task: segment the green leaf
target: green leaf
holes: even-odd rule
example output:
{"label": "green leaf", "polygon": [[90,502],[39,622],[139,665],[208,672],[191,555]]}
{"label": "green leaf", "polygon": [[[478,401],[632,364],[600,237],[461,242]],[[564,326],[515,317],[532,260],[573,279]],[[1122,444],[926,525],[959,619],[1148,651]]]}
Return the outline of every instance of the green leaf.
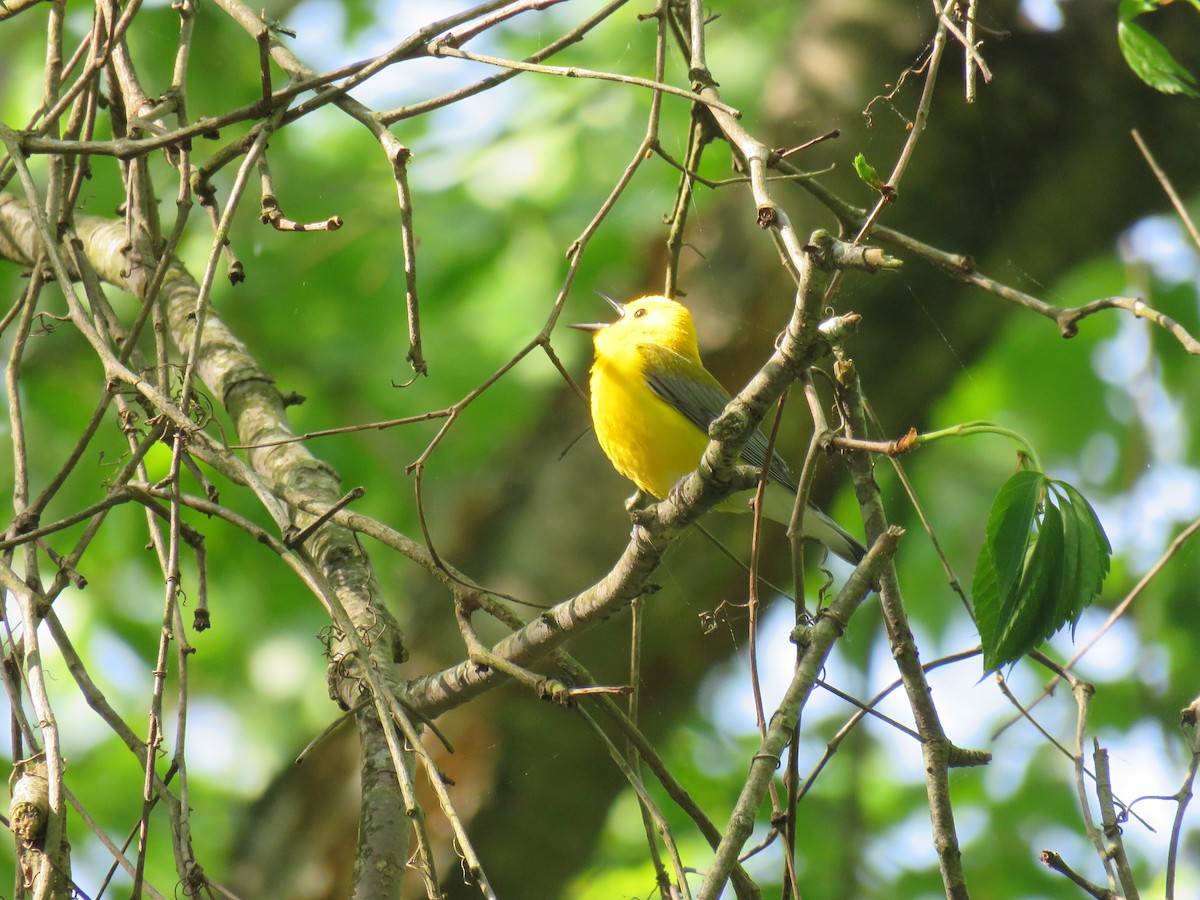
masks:
{"label": "green leaf", "polygon": [[860,152],[855,157],[853,161],[854,168],[859,177],[868,185],[877,190],[881,188],[883,183],[876,171],[866,160],[864,155]]}
{"label": "green leaf", "polygon": [[995,646],[995,638],[1000,612],[1000,597],[996,577],[996,569],[991,553],[991,542],[985,541],[978,559],[972,583],[972,594],[976,623],[985,652],[986,659],[987,648]]}
{"label": "green leaf", "polygon": [[1065,493],[1063,484],[1051,481],[1048,486],[1054,496],[1059,497],[1064,507],[1063,523],[1064,545],[1063,572],[1065,589],[1060,592],[1054,612],[1055,621],[1065,622],[1070,619],[1072,623],[1072,637],[1075,622],[1082,608],[1079,604],[1079,592],[1070,590],[1071,585],[1079,585],[1084,567],[1083,555],[1087,552],[1084,523],[1078,515],[1069,495],[1061,498],[1059,493]]}
{"label": "green leaf", "polygon": [[1031,541],[1031,530],[1034,524],[1037,505],[1044,488],[1045,476],[1038,471],[1021,471],[1014,474],[1000,489],[994,502],[988,521],[987,538],[995,565],[998,590],[1002,599],[1012,594],[1023,569]]}
{"label": "green leaf", "polygon": [[990,658],[1001,637],[1009,629],[1017,596],[1016,587],[1019,583],[1031,540],[1037,505],[1046,478],[1037,471],[1020,471],[1013,475],[999,490],[989,515],[986,539],[976,566],[972,586],[973,605],[986,660]]}
{"label": "green leaf", "polygon": [[1127,22],[1144,13],[1153,12],[1160,4],[1161,0],[1121,0],[1118,11],[1119,21]]}
{"label": "green leaf", "polygon": [[[1092,507],[1077,489],[1065,482],[1050,480],[1039,472],[1018,472],[998,492],[988,522],[987,537],[979,558],[972,587],[974,606],[984,654],[985,671],[991,671],[1016,661],[1066,624],[1076,625],[1083,610],[1095,599],[1108,572],[1111,548]],[[1040,522],[1036,516],[1039,499],[1044,504]]]}
{"label": "green leaf", "polygon": [[1170,52],[1160,41],[1139,25],[1132,22],[1135,17],[1156,10],[1160,4],[1155,0],[1122,0],[1118,13],[1118,43],[1129,67],[1143,82],[1161,92],[1168,94],[1182,94],[1195,98],[1200,98],[1195,75],[1178,62]]}
{"label": "green leaf", "polygon": [[1072,633],[1083,611],[1099,594],[1110,567],[1111,545],[1092,506],[1076,488],[1066,482],[1051,481],[1052,489],[1063,494],[1064,516],[1064,533],[1069,537],[1073,534],[1077,543],[1074,567],[1066,570],[1066,579],[1058,612],[1060,624],[1070,620]]}
{"label": "green leaf", "polygon": [[1062,513],[1048,498],[1027,567],[1013,599],[1011,616],[1003,621],[990,657],[985,647],[984,663],[989,671],[1015,661],[1038,645],[1062,625],[1053,621],[1057,599],[1062,589],[1064,536]]}

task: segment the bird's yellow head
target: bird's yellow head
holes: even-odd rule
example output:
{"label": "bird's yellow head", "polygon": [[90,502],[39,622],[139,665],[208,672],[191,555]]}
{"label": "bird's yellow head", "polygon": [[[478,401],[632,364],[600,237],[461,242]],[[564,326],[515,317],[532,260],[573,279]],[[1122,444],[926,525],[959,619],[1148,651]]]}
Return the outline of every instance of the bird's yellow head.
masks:
{"label": "bird's yellow head", "polygon": [[662,296],[645,296],[623,305],[604,294],[600,295],[620,314],[618,319],[611,323],[586,324],[570,326],[593,333],[596,355],[599,360],[633,352],[639,345],[653,345],[667,349],[698,363],[699,355],[696,332],[691,315],[687,309],[677,302]]}

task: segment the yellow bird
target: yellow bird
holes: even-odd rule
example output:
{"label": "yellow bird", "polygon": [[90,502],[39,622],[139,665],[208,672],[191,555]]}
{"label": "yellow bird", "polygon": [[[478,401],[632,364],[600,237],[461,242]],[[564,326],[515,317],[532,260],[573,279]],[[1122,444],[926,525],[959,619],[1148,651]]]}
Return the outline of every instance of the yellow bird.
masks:
{"label": "yellow bird", "polygon": [[[663,296],[646,296],[622,305],[604,293],[600,294],[620,315],[616,322],[570,326],[593,334],[595,358],[590,374],[591,416],[600,446],[617,471],[634,482],[639,489],[661,500],[687,474],[696,468],[709,441],[708,426],[723,411],[731,396],[702,365],[692,316],[684,306]],[[854,564],[865,555],[865,547],[830,518],[810,505],[804,517],[804,535],[819,541],[840,557]],[[773,453],[769,466],[763,516],[788,525],[797,489],[782,458]],[[742,460],[761,468],[766,465],[767,440],[757,431],[743,448]],[[724,511],[746,512],[748,495],[741,493],[724,500],[717,508]]]}

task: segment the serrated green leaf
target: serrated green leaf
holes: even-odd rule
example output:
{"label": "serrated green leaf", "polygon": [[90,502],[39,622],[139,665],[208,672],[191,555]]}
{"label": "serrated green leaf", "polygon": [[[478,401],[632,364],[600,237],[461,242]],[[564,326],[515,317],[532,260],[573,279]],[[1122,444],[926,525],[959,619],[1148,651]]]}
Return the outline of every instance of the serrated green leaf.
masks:
{"label": "serrated green leaf", "polygon": [[1043,491],[1045,475],[1036,471],[1020,471],[1011,476],[998,492],[989,515],[987,530],[987,541],[991,548],[991,556],[996,569],[997,589],[1002,602],[1013,593],[1025,565],[1028,549],[1032,542],[1032,533],[1038,502]]}
{"label": "serrated green leaf", "polygon": [[854,168],[859,177],[867,184],[873,188],[877,189],[883,184],[876,171],[866,160],[864,154],[860,152],[855,157],[853,161]]}
{"label": "serrated green leaf", "polygon": [[1065,491],[1062,482],[1050,481],[1047,488],[1059,499],[1063,507],[1063,527],[1064,543],[1063,566],[1063,589],[1059,594],[1054,613],[1054,619],[1062,623],[1077,617],[1077,608],[1080,602],[1080,593],[1077,587],[1081,584],[1082,556],[1088,550],[1080,544],[1085,540],[1090,540],[1090,536],[1085,538],[1085,529],[1069,495],[1064,495]]}
{"label": "serrated green leaf", "polygon": [[984,648],[984,666],[989,671],[1014,662],[1035,647],[1060,626],[1053,623],[1053,617],[1063,578],[1063,524],[1061,511],[1048,498],[1029,561],[1011,602],[1011,614],[1000,621],[994,646]]}
{"label": "serrated green leaf", "polygon": [[1121,4],[1117,29],[1119,46],[1129,67],[1143,82],[1161,92],[1168,94],[1182,94],[1195,98],[1200,98],[1195,75],[1178,62],[1166,47],[1145,29],[1131,20],[1136,16],[1155,8],[1133,0]]}
{"label": "serrated green leaf", "polygon": [[982,647],[994,646],[996,628],[999,620],[1000,604],[994,561],[991,556],[990,543],[985,540],[976,566],[972,584],[972,598],[977,627],[980,635]]}
{"label": "serrated green leaf", "polygon": [[1042,519],[1039,524],[1037,541],[1022,583],[1021,593],[1029,596],[1031,609],[1030,626],[1032,641],[1021,653],[1032,649],[1060,628],[1063,623],[1055,617],[1064,582],[1065,544],[1064,513],[1052,496],[1047,496]]}
{"label": "serrated green leaf", "polygon": [[[1039,472],[1015,474],[1000,490],[989,518],[988,537],[977,564],[973,592],[986,672],[1014,662],[1070,622],[1073,629],[1082,613],[1099,592],[1110,565],[1111,547],[1091,505],[1077,489],[1065,482],[1047,479]],[[1044,486],[1043,513],[1033,532],[1025,517],[1035,507]],[[1015,575],[1013,582],[1003,580]]]}
{"label": "serrated green leaf", "polygon": [[1034,536],[1033,529],[1038,502],[1045,480],[1043,473],[1032,471],[1022,471],[1013,475],[999,490],[989,515],[986,538],[976,565],[972,586],[972,600],[986,663],[996,655],[997,646],[1009,629],[1017,613],[1018,590]]}
{"label": "serrated green leaf", "polygon": [[1111,545],[1092,506],[1076,488],[1066,482],[1056,481],[1051,483],[1064,497],[1064,517],[1070,523],[1064,525],[1065,530],[1075,529],[1078,534],[1078,557],[1071,581],[1064,585],[1064,596],[1066,611],[1063,622],[1070,621],[1073,631],[1084,609],[1091,604],[1100,591],[1110,568],[1111,554]]}

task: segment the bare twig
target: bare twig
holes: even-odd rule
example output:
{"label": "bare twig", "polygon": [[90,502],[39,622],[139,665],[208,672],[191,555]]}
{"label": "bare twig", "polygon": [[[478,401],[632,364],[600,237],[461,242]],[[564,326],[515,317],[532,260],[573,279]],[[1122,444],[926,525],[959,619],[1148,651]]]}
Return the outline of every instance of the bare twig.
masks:
{"label": "bare twig", "polygon": [[1093,756],[1096,775],[1096,790],[1102,818],[1105,842],[1104,857],[1112,860],[1126,900],[1137,900],[1140,896],[1124,846],[1114,804],[1107,752],[1100,745],[1098,739],[1093,739]]}
{"label": "bare twig", "polygon": [[1170,180],[1157,162],[1137,129],[1133,129],[1131,133],[1134,140],[1152,172],[1160,184],[1177,213],[1187,229],[1195,244],[1200,248],[1200,232]]}
{"label": "bare twig", "polygon": [[434,57],[446,56],[479,62],[500,67],[570,78],[581,78],[611,81],[649,89],[661,93],[669,94],[711,107],[735,118],[741,115],[738,111],[717,99],[669,84],[635,76],[592,70],[580,67],[562,67],[511,60],[461,50],[441,41],[435,41],[430,44],[428,51]]}
{"label": "bare twig", "polygon": [[1119,896],[1109,888],[1093,884],[1073,870],[1062,858],[1057,852],[1045,850],[1039,854],[1040,861],[1049,868],[1063,875],[1091,896],[1097,900],[1120,900]]}

